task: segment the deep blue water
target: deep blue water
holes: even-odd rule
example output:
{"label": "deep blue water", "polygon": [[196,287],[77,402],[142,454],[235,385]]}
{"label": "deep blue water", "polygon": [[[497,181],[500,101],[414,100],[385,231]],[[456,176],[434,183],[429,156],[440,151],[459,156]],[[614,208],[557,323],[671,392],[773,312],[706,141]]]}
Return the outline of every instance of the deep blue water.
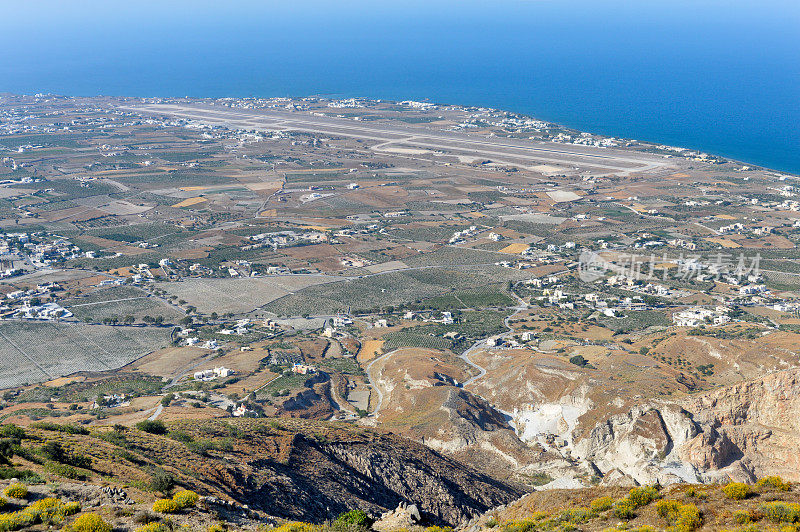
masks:
{"label": "deep blue water", "polygon": [[436,102],[491,106],[525,113],[587,131],[691,147],[782,170],[800,173],[800,0],[432,0],[246,1],[173,0],[87,1],[40,0],[28,2],[0,0],[0,91],[21,93],[50,92],[71,95],[183,96],[242,96],[327,95],[398,99],[429,99]]}

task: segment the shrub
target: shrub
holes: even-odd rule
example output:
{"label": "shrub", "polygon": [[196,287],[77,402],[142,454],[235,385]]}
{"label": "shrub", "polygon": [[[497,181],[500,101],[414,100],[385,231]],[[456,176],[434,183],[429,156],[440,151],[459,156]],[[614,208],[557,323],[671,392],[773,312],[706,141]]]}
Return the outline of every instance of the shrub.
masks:
{"label": "shrub", "polygon": [[137,429],[147,433],[156,434],[166,434],[167,430],[166,425],[162,421],[156,420],[145,420],[140,422],[135,425]]}
{"label": "shrub", "polygon": [[174,477],[170,474],[162,469],[155,469],[152,474],[149,486],[151,490],[162,493],[162,494],[166,495],[170,493],[174,487],[175,483]]}
{"label": "shrub", "polygon": [[90,431],[84,427],[73,425],[52,423],[54,422],[41,421],[36,423],[31,424],[31,427],[43,430],[62,432],[70,434],[77,434],[86,435],[90,434]]}
{"label": "shrub", "polygon": [[372,525],[373,521],[363,510],[351,510],[341,514],[336,518],[335,523],[358,526],[368,528]]}
{"label": "shrub", "polygon": [[0,498],[0,509],[2,509],[7,503],[6,499]]}
{"label": "shrub", "polygon": [[780,501],[765,503],[760,506],[760,509],[763,515],[770,520],[777,523],[794,523],[800,521],[800,504],[794,503],[788,503]]}
{"label": "shrub", "polygon": [[135,513],[133,517],[133,522],[137,524],[148,524],[159,520],[159,517],[153,513],[147,510],[140,510]]}
{"label": "shrub", "polygon": [[703,520],[699,509],[693,504],[685,504],[680,506],[679,514],[675,522],[675,528],[677,532],[690,532],[699,528],[702,524]]}
{"label": "shrub", "polygon": [[170,532],[170,528],[166,525],[162,523],[152,522],[135,529],[135,532]]}
{"label": "shrub", "polygon": [[673,521],[677,518],[681,505],[678,501],[672,500],[661,500],[656,503],[656,510],[659,516],[665,519],[669,522]]}
{"label": "shrub", "polygon": [[614,506],[614,515],[621,519],[631,519],[635,517],[635,507],[633,503],[628,499],[624,499],[617,502]]}
{"label": "shrub", "polygon": [[155,501],[152,508],[153,512],[165,513],[170,514],[179,512],[182,509],[179,503],[171,499],[160,499]]}
{"label": "shrub", "polygon": [[199,495],[195,492],[190,490],[183,490],[178,492],[173,495],[173,501],[177,503],[180,507],[182,509],[195,506],[199,499]]}
{"label": "shrub", "polygon": [[47,522],[63,520],[64,515],[61,511],[64,505],[60,499],[49,497],[35,501],[21,512],[30,515],[34,522]]}
{"label": "shrub", "polygon": [[68,529],[71,532],[112,532],[112,527],[104,521],[101,516],[95,513],[87,513],[78,517],[71,525]]}
{"label": "shrub", "polygon": [[58,476],[74,480],[83,480],[89,477],[85,473],[69,465],[62,464],[55,462],[49,462],[45,464],[45,469],[49,472]]}
{"label": "shrub", "polygon": [[776,489],[782,491],[787,491],[791,488],[791,484],[789,482],[785,481],[779,476],[769,476],[759,479],[756,485],[759,488]]}
{"label": "shrub", "polygon": [[226,532],[227,530],[225,526],[223,524],[219,523],[215,523],[207,528],[205,532]]}
{"label": "shrub", "polygon": [[597,498],[590,502],[590,506],[594,511],[599,512],[608,510],[613,507],[613,498],[606,496]]}
{"label": "shrub", "polygon": [[73,501],[65,503],[61,508],[60,511],[64,516],[70,516],[78,513],[81,509],[81,503]]}
{"label": "shrub", "polygon": [[721,488],[726,498],[734,500],[742,500],[746,498],[750,495],[751,491],[750,487],[746,484],[737,482],[732,482]]}
{"label": "shrub", "polygon": [[272,532],[313,532],[314,526],[308,523],[300,522],[288,522],[273,529]]}
{"label": "shrub", "polygon": [[650,486],[640,487],[632,488],[629,493],[628,499],[635,509],[646,505],[660,497],[658,490]]}
{"label": "shrub", "polygon": [[752,515],[750,511],[746,510],[738,510],[734,512],[733,517],[734,521],[738,524],[748,524],[752,522]]}
{"label": "shrub", "polygon": [[7,487],[3,492],[4,495],[11,498],[22,499],[26,498],[28,494],[28,490],[27,486],[21,483],[16,483]]}
{"label": "shrub", "polygon": [[17,440],[23,440],[26,436],[24,429],[14,424],[2,424],[0,427],[0,436]]}

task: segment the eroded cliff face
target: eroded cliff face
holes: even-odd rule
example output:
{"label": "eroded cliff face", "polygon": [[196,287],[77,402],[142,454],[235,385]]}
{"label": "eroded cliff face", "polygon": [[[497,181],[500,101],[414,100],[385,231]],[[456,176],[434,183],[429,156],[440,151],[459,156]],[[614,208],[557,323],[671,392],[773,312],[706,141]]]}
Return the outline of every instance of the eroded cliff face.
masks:
{"label": "eroded cliff face", "polygon": [[688,442],[680,451],[684,459],[705,470],[707,478],[719,478],[727,475],[749,480],[757,476],[779,474],[793,481],[800,481],[800,382],[800,368],[772,373],[758,379],[714,391],[697,398],[685,405],[704,432]]}
{"label": "eroded cliff face", "polygon": [[[552,434],[563,442],[560,450],[564,456],[595,470],[605,484],[648,484],[656,482],[665,485],[680,482],[704,482],[730,479],[748,481],[767,475],[778,474],[795,481],[800,480],[800,396],[800,368],[773,373],[755,380],[719,389],[679,403],[651,402],[611,416],[591,426],[571,428],[565,423],[550,423]],[[547,409],[547,405],[540,405],[539,409]]]}
{"label": "eroded cliff face", "polygon": [[748,480],[773,473],[800,481],[800,377],[800,368],[776,371],[756,379],[679,400],[646,396],[646,382],[633,389],[629,382],[603,381],[567,362],[538,355],[523,356],[511,351],[476,355],[476,360],[490,371],[465,389],[458,386],[464,371],[454,363],[437,362],[436,370],[423,363],[428,353],[398,354],[380,375],[386,401],[379,418],[382,425],[491,474],[522,482],[547,482],[544,488],[576,488],[598,482],[608,485],[669,484],[681,482],[708,482],[727,479]]}

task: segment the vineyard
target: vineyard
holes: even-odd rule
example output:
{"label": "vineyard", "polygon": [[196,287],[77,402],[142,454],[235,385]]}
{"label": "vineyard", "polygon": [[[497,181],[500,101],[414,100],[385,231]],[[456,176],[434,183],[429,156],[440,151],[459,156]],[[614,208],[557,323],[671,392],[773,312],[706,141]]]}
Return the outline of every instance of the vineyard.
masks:
{"label": "vineyard", "polygon": [[[451,291],[464,286],[479,287],[513,278],[524,277],[525,273],[512,269],[493,266],[477,267],[472,266],[443,268],[434,267],[427,269],[398,271],[335,283],[310,287],[289,296],[278,299],[268,304],[265,309],[280,315],[298,315],[306,313],[311,315],[332,314],[342,309],[351,308],[354,312],[417,303],[446,294]],[[471,304],[486,298],[487,291],[475,292]],[[463,308],[465,304],[458,304],[457,308]]]}
{"label": "vineyard", "polygon": [[37,322],[19,322],[5,321],[0,324],[0,389],[30,383],[41,382],[80,371],[98,371],[116,369],[168,343],[170,329],[130,327],[112,327],[96,325]]}
{"label": "vineyard", "polygon": [[329,282],[335,278],[311,275],[295,275],[291,276],[282,276],[234,279],[192,278],[178,283],[158,283],[158,287],[196,307],[200,312],[235,313],[249,312],[276,299],[308,286]]}

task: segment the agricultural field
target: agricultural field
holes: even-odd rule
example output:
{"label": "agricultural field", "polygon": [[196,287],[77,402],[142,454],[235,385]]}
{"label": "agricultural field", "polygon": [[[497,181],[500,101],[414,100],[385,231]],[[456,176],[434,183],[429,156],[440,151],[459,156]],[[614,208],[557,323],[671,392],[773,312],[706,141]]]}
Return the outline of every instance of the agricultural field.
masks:
{"label": "agricultural field", "polygon": [[178,309],[158,298],[151,296],[143,290],[133,287],[121,286],[101,289],[80,296],[62,300],[62,305],[74,314],[75,318],[82,321],[99,322],[107,318],[117,317],[121,320],[128,316],[132,316],[139,322],[144,316],[163,317],[165,323],[175,323],[185,314]]}
{"label": "agricultural field", "polygon": [[281,315],[301,314],[306,313],[313,315],[332,314],[351,307],[353,312],[415,304],[447,293],[465,286],[477,287],[497,282],[499,280],[520,278],[525,275],[517,270],[492,266],[479,268],[471,266],[439,267],[394,271],[383,274],[366,276],[342,282],[310,287],[292,295],[278,299],[266,306],[265,310]]}
{"label": "agricultural field", "polygon": [[0,389],[48,380],[80,371],[104,371],[118,368],[168,343],[170,334],[170,328],[134,327],[117,327],[98,325],[37,322],[19,322],[5,321],[0,323]]}
{"label": "agricultural field", "polygon": [[205,278],[187,279],[177,283],[157,283],[158,287],[197,308],[199,312],[208,313],[215,312],[219,314],[231,313],[236,314],[247,313],[278,299],[310,286],[322,285],[339,280],[334,277],[311,275],[293,275],[291,276],[278,276],[238,279],[211,279]]}

